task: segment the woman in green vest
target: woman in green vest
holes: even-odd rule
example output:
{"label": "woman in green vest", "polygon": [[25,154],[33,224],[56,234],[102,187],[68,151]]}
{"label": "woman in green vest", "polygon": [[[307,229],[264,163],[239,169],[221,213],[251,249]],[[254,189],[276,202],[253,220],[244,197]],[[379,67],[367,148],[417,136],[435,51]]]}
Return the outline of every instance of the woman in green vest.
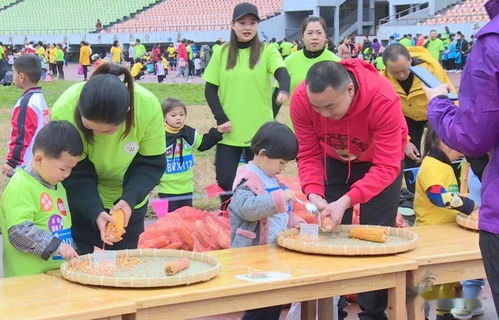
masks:
{"label": "woman in green vest", "polygon": [[[84,152],[81,160],[64,183],[66,189],[73,222],[73,236],[80,254],[92,252],[94,247],[102,247],[106,244],[108,249],[131,249],[137,247],[138,238],[144,229],[144,219],[147,208],[147,195],[159,182],[166,165],[163,120],[160,102],[151,92],[134,83],[130,72],[124,67],[114,64],[106,63],[97,69],[88,82],[75,84],[66,90],[59,98],[52,109],[52,118],[56,120],[67,120],[77,128],[83,140]],[[106,239],[104,234],[106,226],[112,219],[109,214],[121,208],[125,214],[125,233],[121,241],[113,243]],[[120,76],[124,76],[124,81],[120,81]]]}
{"label": "woman in green vest", "polygon": [[[302,21],[301,30],[301,38],[304,44],[304,48],[291,55],[285,59],[285,63],[291,78],[291,88],[290,93],[292,94],[296,86],[306,78],[307,73],[311,66],[320,61],[340,61],[339,57],[331,51],[327,49],[328,39],[327,27],[324,18],[317,16],[309,16]],[[291,121],[289,117],[288,121],[288,125],[292,127]],[[276,106],[274,106],[274,112],[277,114],[279,107],[278,105],[277,113],[275,110]]]}
{"label": "woman in green vest", "polygon": [[301,38],[304,44],[304,48],[291,55],[285,59],[285,63],[291,78],[291,95],[293,92],[295,87],[306,78],[306,74],[312,65],[320,61],[340,61],[339,57],[329,50],[327,48],[328,36],[326,23],[322,17],[316,16],[309,16],[302,21],[301,30]]}
{"label": "woman in green vest", "polygon": [[251,3],[240,3],[234,8],[230,41],[219,49],[215,50],[203,76],[206,82],[205,95],[208,103],[221,131],[225,133],[221,142],[217,145],[215,162],[217,183],[225,190],[231,190],[237,167],[242,154],[246,162],[252,159],[253,155],[249,147],[251,140],[258,129],[266,122],[273,120],[272,105],[271,101],[272,91],[271,79],[272,75],[278,80],[281,89],[276,98],[280,104],[287,100],[289,89],[289,77],[282,58],[278,50],[261,42],[258,37],[257,32],[259,19],[257,8]]}

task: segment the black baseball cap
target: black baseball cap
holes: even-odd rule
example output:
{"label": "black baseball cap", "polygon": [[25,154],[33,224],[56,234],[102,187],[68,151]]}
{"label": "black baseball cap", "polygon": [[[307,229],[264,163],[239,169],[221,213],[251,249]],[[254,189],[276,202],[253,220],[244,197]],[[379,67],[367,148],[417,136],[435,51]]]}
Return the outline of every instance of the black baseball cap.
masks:
{"label": "black baseball cap", "polygon": [[258,11],[257,7],[253,4],[247,2],[243,2],[236,5],[233,12],[233,16],[232,20],[235,21],[240,20],[243,16],[248,15],[254,15],[259,22],[260,19],[258,15]]}

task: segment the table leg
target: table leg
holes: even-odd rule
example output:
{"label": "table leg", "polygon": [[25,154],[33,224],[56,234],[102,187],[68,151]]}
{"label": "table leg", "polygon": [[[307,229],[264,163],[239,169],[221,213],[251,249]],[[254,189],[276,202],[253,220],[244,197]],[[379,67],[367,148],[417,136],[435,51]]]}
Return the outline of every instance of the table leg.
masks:
{"label": "table leg", "polygon": [[318,301],[318,320],[329,320],[334,319],[333,316],[333,297],[328,298],[320,299]]}
{"label": "table leg", "polygon": [[316,318],[316,306],[317,300],[312,300],[308,301],[305,301],[301,302],[301,320],[315,320]]}
{"label": "table leg", "polygon": [[396,287],[388,289],[388,319],[404,319],[406,316],[406,276],[405,272],[400,272],[395,275],[396,279],[395,286]]}
{"label": "table leg", "polygon": [[413,297],[408,297],[407,302],[407,319],[410,320],[423,320],[425,319],[424,310],[424,304],[425,300],[420,296],[415,296]]}

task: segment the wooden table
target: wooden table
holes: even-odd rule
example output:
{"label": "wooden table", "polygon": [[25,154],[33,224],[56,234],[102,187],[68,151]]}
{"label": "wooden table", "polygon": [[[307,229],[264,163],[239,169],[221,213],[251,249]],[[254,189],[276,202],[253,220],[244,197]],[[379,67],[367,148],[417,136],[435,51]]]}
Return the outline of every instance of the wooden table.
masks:
{"label": "wooden table", "polygon": [[[462,228],[455,223],[448,224],[414,227],[413,229],[419,236],[419,242],[417,248],[406,253],[400,254],[397,256],[415,260],[418,264],[418,268],[407,272],[407,284],[408,288],[415,287],[422,282],[425,277],[430,276],[434,277],[434,284],[440,284],[486,277],[480,251],[478,242],[479,236],[478,232]],[[422,307],[424,300],[419,296],[408,297],[408,320],[417,320],[424,319],[424,313]]]}
{"label": "wooden table", "polygon": [[[222,270],[219,276],[207,282],[176,288],[145,290],[146,289],[122,290],[128,298],[135,302],[137,307],[136,320],[149,319],[188,319],[294,302],[321,299],[328,302],[332,296],[383,289],[389,289],[389,319],[403,319],[405,315],[406,271],[415,269],[417,265],[415,261],[397,256],[369,257],[341,257],[308,255],[287,250],[272,245],[218,251],[211,253],[222,262]],[[255,283],[237,279],[236,276],[261,271],[274,271],[291,274],[290,278],[268,283]],[[331,318],[329,307],[319,313],[320,319]]]}
{"label": "wooden table", "polygon": [[0,279],[0,319],[5,320],[21,320],[25,319],[36,320],[51,320],[68,319],[75,320],[84,319],[121,320],[125,314],[134,314],[137,306],[131,301],[127,300],[122,297],[109,294],[109,290],[95,287],[79,285],[47,274]]}

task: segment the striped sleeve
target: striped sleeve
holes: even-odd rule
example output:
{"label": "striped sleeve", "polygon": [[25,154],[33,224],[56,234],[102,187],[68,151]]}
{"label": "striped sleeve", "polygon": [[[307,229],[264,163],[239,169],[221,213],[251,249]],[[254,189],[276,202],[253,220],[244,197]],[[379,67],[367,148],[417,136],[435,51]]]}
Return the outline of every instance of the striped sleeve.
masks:
{"label": "striped sleeve", "polygon": [[9,145],[7,159],[7,163],[13,168],[22,165],[26,150],[32,142],[32,140],[37,130],[38,124],[38,117],[36,112],[28,106],[27,101],[24,103],[24,98],[23,98],[20,105],[14,109],[11,120],[11,133],[9,139]]}

